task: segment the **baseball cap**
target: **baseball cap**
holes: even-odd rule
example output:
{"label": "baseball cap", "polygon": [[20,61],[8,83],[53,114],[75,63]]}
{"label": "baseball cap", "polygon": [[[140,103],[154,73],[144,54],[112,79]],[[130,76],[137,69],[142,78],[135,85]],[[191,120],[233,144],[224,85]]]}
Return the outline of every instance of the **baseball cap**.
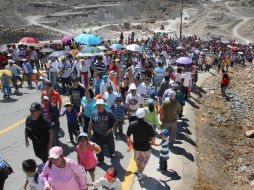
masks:
{"label": "baseball cap", "polygon": [[111,86],[107,86],[107,90],[113,90],[113,87]]}
{"label": "baseball cap", "polygon": [[49,100],[49,97],[47,96],[43,96],[42,100]]}
{"label": "baseball cap", "polygon": [[84,132],[81,132],[79,135],[77,140],[79,141],[81,137],[88,137],[88,134]]}
{"label": "baseball cap", "polygon": [[72,82],[74,82],[78,81],[78,77],[74,76],[72,79]]}
{"label": "baseball cap", "polygon": [[139,108],[136,112],[136,116],[139,118],[144,118],[145,114],[145,109],[143,108]]}
{"label": "baseball cap", "polygon": [[47,86],[52,87],[52,82],[50,81],[48,81],[44,84]]}
{"label": "baseball cap", "polygon": [[137,90],[135,84],[131,84],[129,88],[131,90]]}
{"label": "baseball cap", "polygon": [[63,156],[63,149],[61,147],[57,146],[53,147],[49,150],[49,158],[56,159],[58,159],[62,154]]}
{"label": "baseball cap", "polygon": [[160,134],[165,136],[169,136],[170,132],[169,134],[169,130],[165,129],[163,129],[160,133]]}
{"label": "baseball cap", "polygon": [[96,105],[101,105],[105,103],[103,99],[99,99],[96,101]]}
{"label": "baseball cap", "polygon": [[37,102],[33,102],[35,103],[32,103],[30,107],[30,111],[40,111],[41,109],[41,105]]}

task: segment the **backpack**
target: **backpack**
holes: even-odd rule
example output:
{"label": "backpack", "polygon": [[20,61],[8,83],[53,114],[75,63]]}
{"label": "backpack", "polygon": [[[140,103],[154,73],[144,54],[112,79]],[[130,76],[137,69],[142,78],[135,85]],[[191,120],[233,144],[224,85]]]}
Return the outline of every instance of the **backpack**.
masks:
{"label": "backpack", "polygon": [[5,179],[8,178],[9,175],[13,173],[13,170],[9,164],[4,160],[2,159],[4,158],[0,157],[0,172],[4,177]]}

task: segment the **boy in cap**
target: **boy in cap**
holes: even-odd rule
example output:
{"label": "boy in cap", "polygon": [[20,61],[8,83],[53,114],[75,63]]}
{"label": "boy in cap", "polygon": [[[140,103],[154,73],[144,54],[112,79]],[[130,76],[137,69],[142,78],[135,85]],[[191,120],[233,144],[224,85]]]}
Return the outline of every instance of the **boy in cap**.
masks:
{"label": "boy in cap", "polygon": [[160,153],[159,168],[162,172],[163,171],[167,170],[167,161],[169,158],[168,153],[169,155],[169,145],[168,147],[169,141],[169,130],[165,129],[163,129],[160,133],[161,142],[160,144],[161,148]]}
{"label": "boy in cap", "polygon": [[62,116],[66,115],[68,128],[68,131],[70,139],[69,138],[68,142],[75,143],[74,141],[73,134],[77,143],[77,139],[78,133],[77,131],[78,127],[78,122],[77,117],[78,119],[78,113],[77,111],[71,103],[70,101],[63,106],[67,109],[59,116],[63,117]]}

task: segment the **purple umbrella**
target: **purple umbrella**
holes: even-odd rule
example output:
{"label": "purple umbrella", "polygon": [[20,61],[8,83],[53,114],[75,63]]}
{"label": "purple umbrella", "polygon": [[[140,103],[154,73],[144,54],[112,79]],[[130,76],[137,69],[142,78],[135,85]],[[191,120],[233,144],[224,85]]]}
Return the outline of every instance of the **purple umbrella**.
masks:
{"label": "purple umbrella", "polygon": [[177,59],[176,62],[180,64],[189,65],[187,64],[192,64],[192,59],[188,57],[181,57]]}
{"label": "purple umbrella", "polygon": [[72,40],[72,37],[68,36],[64,36],[63,38],[62,36],[61,42],[64,43],[65,43]]}

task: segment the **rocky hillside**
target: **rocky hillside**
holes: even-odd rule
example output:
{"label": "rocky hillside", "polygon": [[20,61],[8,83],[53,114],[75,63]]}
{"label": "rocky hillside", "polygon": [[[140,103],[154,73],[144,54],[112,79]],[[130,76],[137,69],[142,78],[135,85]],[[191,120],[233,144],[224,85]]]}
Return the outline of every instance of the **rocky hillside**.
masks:
{"label": "rocky hillside", "polygon": [[207,93],[205,93],[199,102],[203,104],[202,109],[197,111],[197,121],[199,122],[198,133],[198,163],[200,172],[199,175],[199,181],[197,184],[197,189],[201,190],[250,190],[252,185],[254,187],[254,162],[253,157],[254,149],[254,139],[250,138],[254,136],[254,121],[253,117],[254,113],[254,72],[254,68],[252,65],[247,67],[238,66],[229,73],[231,79],[230,88],[228,92],[232,100],[228,101],[221,98],[219,82],[221,79],[221,75],[217,74],[208,81],[203,86]]}

